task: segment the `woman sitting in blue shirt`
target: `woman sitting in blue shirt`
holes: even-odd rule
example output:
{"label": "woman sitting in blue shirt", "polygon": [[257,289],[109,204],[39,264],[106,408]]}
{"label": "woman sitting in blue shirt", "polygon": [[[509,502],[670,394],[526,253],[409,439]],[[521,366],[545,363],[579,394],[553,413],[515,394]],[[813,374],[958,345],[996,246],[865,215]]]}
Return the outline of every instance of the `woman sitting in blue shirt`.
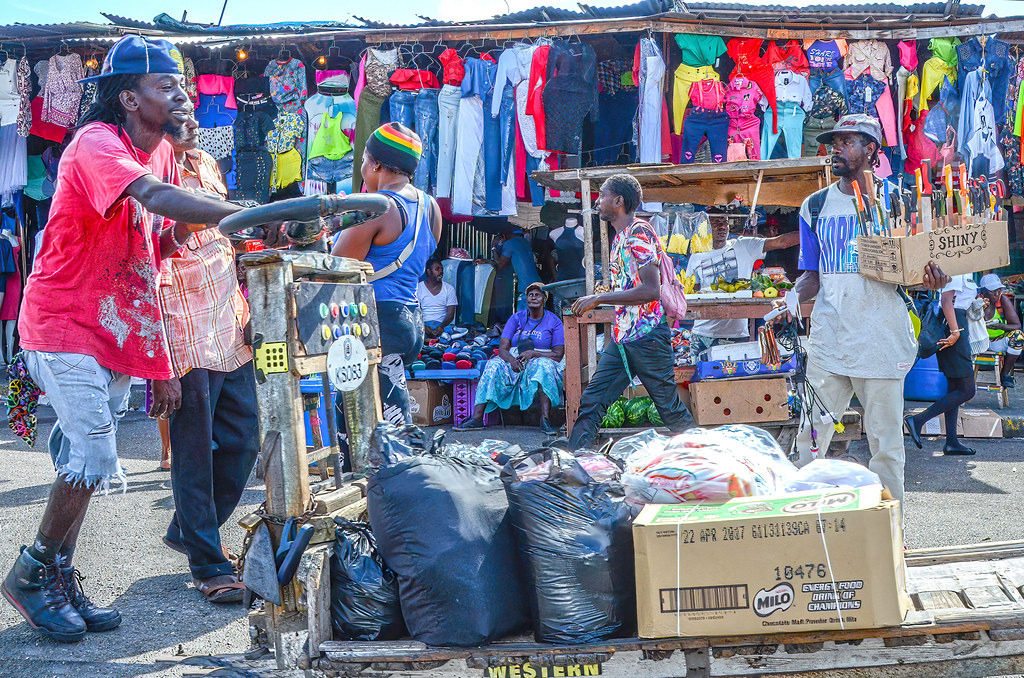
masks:
{"label": "woman sitting in blue shirt", "polygon": [[552,405],[558,406],[562,399],[564,363],[564,342],[563,327],[558,317],[543,308],[547,295],[539,281],[529,285],[526,290],[526,310],[515,313],[508,321],[502,334],[497,356],[487,361],[477,387],[473,417],[455,430],[483,429],[483,418],[485,411],[518,407],[524,411],[530,407],[536,397],[540,406],[541,416],[540,429],[548,435],[557,435],[558,431],[550,424],[550,409]]}

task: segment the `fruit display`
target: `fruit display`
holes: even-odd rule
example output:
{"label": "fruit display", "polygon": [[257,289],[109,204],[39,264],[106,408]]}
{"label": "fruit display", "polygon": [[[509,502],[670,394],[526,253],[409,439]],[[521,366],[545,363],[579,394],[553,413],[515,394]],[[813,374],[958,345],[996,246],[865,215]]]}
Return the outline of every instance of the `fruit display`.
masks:
{"label": "fruit display", "polygon": [[639,396],[629,400],[625,406],[625,416],[627,425],[631,427],[641,426],[647,419],[648,411],[653,402],[649,396]]}
{"label": "fruit display", "polygon": [[652,426],[663,426],[663,422],[657,409],[656,405],[652,402],[648,408],[647,413],[647,418]]}
{"label": "fruit display", "polygon": [[621,428],[625,420],[625,406],[628,400],[624,397],[620,397],[609,406],[601,423],[601,428]]}

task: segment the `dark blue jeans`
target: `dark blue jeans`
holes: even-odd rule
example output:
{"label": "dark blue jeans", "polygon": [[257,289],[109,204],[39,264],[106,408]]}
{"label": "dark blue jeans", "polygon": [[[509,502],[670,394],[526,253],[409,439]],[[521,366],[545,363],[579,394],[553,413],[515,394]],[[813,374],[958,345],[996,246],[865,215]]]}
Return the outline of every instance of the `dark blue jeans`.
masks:
{"label": "dark blue jeans", "polygon": [[812,96],[820,87],[822,83],[827,84],[834,90],[848,98],[847,81],[842,70],[838,68],[828,70],[822,69],[810,69],[809,86]]}
{"label": "dark blue jeans", "polygon": [[[652,399],[665,425],[673,432],[681,432],[693,424],[692,416],[679,399],[673,371],[673,352],[671,344],[671,332],[666,323],[663,322],[639,339],[619,346],[613,342],[600,354],[597,369],[581,397],[578,416],[573,426],[568,443],[570,450],[590,448],[601,421],[608,407],[618,398],[634,376],[638,377]],[[623,365],[623,351],[628,362],[628,371]]]}
{"label": "dark blue jeans", "polygon": [[485,197],[485,209],[489,212],[500,212],[502,205],[502,174],[501,165],[502,161],[501,126],[498,119],[490,115],[493,94],[488,94],[483,103],[484,116],[484,127],[482,152],[484,153],[484,177],[486,190]]}
{"label": "dark blue jeans", "polygon": [[395,90],[389,97],[390,122],[397,122],[411,129],[415,128],[415,114],[414,110],[417,93],[413,91],[399,90]]}
{"label": "dark blue jeans", "polygon": [[181,378],[182,406],[170,418],[170,438],[172,450],[171,475],[175,512],[167,531],[168,540],[182,544],[188,556],[192,577],[199,579],[232,574],[232,566],[222,552],[219,529],[230,517],[239,502],[256,459],[260,445],[254,369],[251,362],[229,373],[194,368]]}
{"label": "dark blue jeans", "polygon": [[635,150],[631,147],[632,131],[632,124],[638,108],[638,99],[635,93],[623,92],[612,95],[601,92],[598,97],[600,122],[594,128],[594,165],[601,166],[619,164],[618,160],[623,147],[628,145],[627,152],[631,160],[635,160]]}
{"label": "dark blue jeans", "polygon": [[417,94],[414,105],[415,119],[415,130],[422,142],[422,154],[416,168],[413,180],[414,186],[433,195],[437,177],[438,143],[438,124],[439,120],[438,97],[439,89],[422,89]]}
{"label": "dark blue jeans", "polygon": [[[515,151],[516,103],[514,89],[510,84],[506,83],[502,94],[498,118],[501,137],[501,182],[504,186],[507,182],[511,160]],[[491,110],[487,110],[484,115],[489,115]]]}

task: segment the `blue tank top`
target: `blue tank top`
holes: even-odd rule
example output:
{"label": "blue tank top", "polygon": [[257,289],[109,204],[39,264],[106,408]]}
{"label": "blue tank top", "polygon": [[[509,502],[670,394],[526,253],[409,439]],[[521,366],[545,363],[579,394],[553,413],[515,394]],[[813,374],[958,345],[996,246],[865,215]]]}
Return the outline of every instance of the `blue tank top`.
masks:
{"label": "blue tank top", "polygon": [[431,201],[425,195],[424,214],[417,214],[417,201],[407,199],[400,194],[392,191],[380,191],[396,200],[405,217],[406,227],[395,241],[386,245],[372,244],[364,260],[378,270],[382,269],[393,263],[413,238],[414,228],[421,228],[416,247],[400,268],[387,276],[372,282],[374,288],[376,301],[388,301],[411,305],[417,305],[416,290],[417,284],[424,272],[426,261],[436,248],[437,244],[431,231],[429,219]]}

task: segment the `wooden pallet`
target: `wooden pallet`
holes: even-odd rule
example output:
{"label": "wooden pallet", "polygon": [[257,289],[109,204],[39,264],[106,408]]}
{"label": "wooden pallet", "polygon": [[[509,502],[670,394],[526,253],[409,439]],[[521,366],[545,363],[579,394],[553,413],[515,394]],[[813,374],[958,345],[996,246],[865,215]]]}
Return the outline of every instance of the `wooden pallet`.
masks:
{"label": "wooden pallet", "polygon": [[[911,551],[907,553],[907,587],[915,606],[901,626],[877,629],[658,639],[628,638],[577,646],[555,646],[524,641],[502,642],[478,648],[431,647],[412,641],[368,643],[328,641],[320,644],[319,667],[345,675],[358,669],[374,675],[373,671],[423,671],[434,677],[491,675],[491,668],[508,667],[505,676],[522,674],[511,669],[530,661],[533,666],[564,667],[601,663],[603,676],[632,678],[680,676],[703,678],[714,675],[885,676],[955,676],[963,678],[1010,674],[1024,671],[1024,542],[1003,543]],[[552,671],[546,675],[570,675]]]}

